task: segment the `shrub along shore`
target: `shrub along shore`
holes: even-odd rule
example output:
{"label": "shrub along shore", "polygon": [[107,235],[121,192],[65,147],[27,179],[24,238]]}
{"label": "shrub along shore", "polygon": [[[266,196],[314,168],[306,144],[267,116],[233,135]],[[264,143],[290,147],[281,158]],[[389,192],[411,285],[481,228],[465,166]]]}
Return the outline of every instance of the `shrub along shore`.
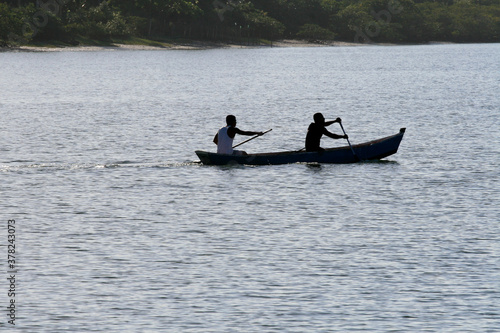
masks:
{"label": "shrub along shore", "polygon": [[295,0],[71,0],[11,0],[0,2],[0,47],[63,47],[83,45],[98,47],[140,45],[144,48],[190,48],[269,45],[284,46],[294,46],[291,40],[303,40],[308,45],[336,45],[339,41],[351,44],[371,43],[413,44],[434,41],[459,42],[500,42],[500,0]]}

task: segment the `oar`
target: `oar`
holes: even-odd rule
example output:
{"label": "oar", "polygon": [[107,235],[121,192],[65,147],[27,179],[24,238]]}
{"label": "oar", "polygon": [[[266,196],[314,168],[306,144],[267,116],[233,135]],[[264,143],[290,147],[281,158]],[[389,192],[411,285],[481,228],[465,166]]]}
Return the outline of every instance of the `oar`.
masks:
{"label": "oar", "polygon": [[[346,139],[352,152],[356,159],[361,160],[356,154],[348,138]],[[341,128],[345,136],[347,136],[346,132],[345,131],[341,122],[339,122]]]}
{"label": "oar", "polygon": [[[235,148],[239,146],[256,138],[262,135],[259,134],[254,136],[253,137],[242,142],[232,147],[233,148]],[[264,134],[269,132],[273,129],[270,129],[262,133],[263,136]]]}

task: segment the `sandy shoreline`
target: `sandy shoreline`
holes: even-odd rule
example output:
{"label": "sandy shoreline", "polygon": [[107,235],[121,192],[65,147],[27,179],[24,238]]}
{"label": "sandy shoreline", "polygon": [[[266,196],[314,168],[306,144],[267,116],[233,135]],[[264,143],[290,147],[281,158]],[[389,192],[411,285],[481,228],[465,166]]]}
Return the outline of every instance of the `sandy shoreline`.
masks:
{"label": "sandy shoreline", "polygon": [[[370,44],[350,42],[340,41],[310,42],[305,40],[299,40],[287,39],[285,40],[273,41],[271,45],[245,45],[222,42],[198,41],[192,41],[180,43],[167,43],[157,46],[126,44],[121,44],[117,43],[106,46],[90,46],[86,45],[76,46],[63,46],[59,47],[49,46],[35,46],[5,47],[0,47],[0,52],[64,52],[107,51],[132,50],[200,50],[222,48],[256,48],[279,47],[338,47],[361,46],[386,46],[409,45],[415,44],[404,44],[376,43]],[[452,42],[433,41],[433,42],[426,43],[430,45],[437,44],[455,44]]]}
{"label": "sandy shoreline", "polygon": [[[227,43],[223,43],[200,41],[192,41],[186,43],[170,44],[163,46],[134,45],[124,44],[114,44],[110,46],[75,46],[53,47],[31,46],[23,46],[11,48],[1,47],[0,51],[15,52],[56,52],[69,51],[74,52],[97,51],[139,50],[198,50],[218,48],[248,48],[271,47],[271,45],[244,45]],[[334,41],[322,43],[314,43],[302,40],[281,40],[272,42],[272,47],[314,47],[337,46],[352,46],[367,45],[351,42]]]}

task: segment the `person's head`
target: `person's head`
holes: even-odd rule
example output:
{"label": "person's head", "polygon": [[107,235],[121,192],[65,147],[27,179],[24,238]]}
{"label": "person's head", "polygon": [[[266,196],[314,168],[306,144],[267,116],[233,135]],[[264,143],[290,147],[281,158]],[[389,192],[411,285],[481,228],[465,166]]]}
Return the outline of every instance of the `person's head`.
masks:
{"label": "person's head", "polygon": [[322,124],[326,123],[325,122],[325,119],[323,115],[321,114],[323,113],[317,113],[313,116],[315,123]]}
{"label": "person's head", "polygon": [[233,115],[228,115],[226,118],[226,124],[229,126],[236,126],[236,117]]}

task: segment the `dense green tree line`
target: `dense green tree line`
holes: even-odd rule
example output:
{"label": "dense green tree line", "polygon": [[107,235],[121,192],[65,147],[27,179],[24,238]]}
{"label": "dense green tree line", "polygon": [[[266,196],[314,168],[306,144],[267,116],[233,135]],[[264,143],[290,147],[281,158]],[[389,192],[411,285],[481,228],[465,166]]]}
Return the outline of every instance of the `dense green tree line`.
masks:
{"label": "dense green tree line", "polygon": [[69,0],[11,0],[0,2],[0,44],[5,45],[37,41],[56,40],[72,44],[85,39],[108,41],[114,38],[142,37],[155,38],[178,38],[235,41],[262,39],[299,38],[313,40],[339,40],[365,42],[417,43],[431,41],[476,42],[500,42],[500,0],[271,0]]}

